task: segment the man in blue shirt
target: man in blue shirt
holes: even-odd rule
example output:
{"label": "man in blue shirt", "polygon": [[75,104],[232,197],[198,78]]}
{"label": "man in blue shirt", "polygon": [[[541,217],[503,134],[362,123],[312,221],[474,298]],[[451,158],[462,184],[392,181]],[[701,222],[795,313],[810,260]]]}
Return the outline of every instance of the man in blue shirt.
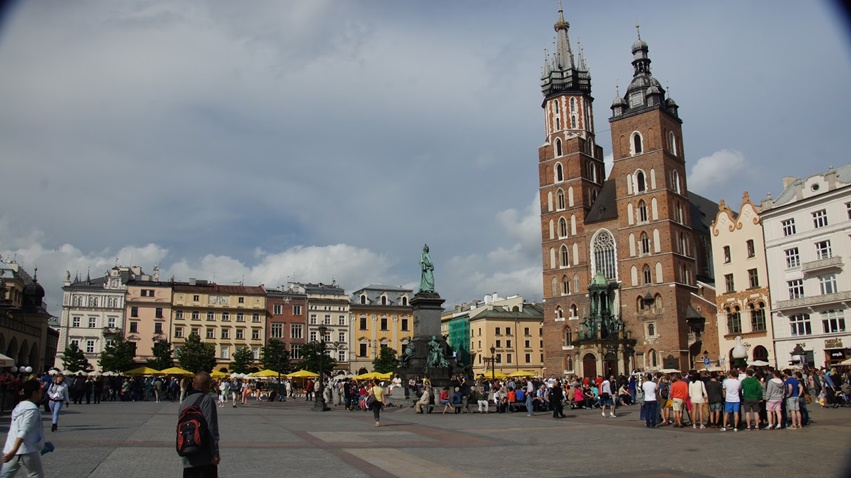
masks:
{"label": "man in blue shirt", "polygon": [[786,392],[786,407],[791,423],[788,429],[801,429],[801,418],[798,400],[799,392],[799,382],[791,372],[790,370],[785,370],[784,372],[788,377],[785,382]]}

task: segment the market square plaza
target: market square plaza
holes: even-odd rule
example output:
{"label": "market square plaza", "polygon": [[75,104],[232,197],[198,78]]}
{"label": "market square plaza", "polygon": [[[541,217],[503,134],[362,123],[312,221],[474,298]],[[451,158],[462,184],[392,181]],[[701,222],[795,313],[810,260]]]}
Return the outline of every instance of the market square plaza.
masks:
{"label": "market square plaza", "polygon": [[[412,408],[389,408],[382,412],[381,428],[375,428],[371,412],[349,412],[339,407],[317,414],[303,399],[281,403],[249,402],[249,406],[219,408],[221,464],[218,473],[223,477],[283,476],[362,477],[506,476],[521,473],[539,477],[596,476],[645,477],[654,476],[731,477],[757,474],[774,478],[809,476],[847,476],[848,451],[851,447],[851,408],[810,410],[814,424],[799,430],[721,432],[713,429],[646,429],[639,418],[639,406],[620,407],[618,418],[601,418],[599,410],[566,410],[567,418],[558,420],[545,413],[465,414],[415,414]],[[98,405],[74,405],[62,411],[58,432],[51,434],[49,415],[42,413],[48,440],[53,442],[57,450],[42,457],[46,474],[52,478],[180,476],[181,464],[174,447],[178,402],[105,402]],[[0,430],[8,432],[9,416],[5,415]]]}

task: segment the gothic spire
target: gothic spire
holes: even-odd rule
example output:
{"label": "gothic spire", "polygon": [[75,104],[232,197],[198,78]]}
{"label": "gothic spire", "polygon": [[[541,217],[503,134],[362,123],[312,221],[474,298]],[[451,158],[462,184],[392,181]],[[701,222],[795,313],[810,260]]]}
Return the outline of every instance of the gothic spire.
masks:
{"label": "gothic spire", "polygon": [[558,69],[567,70],[574,68],[574,60],[571,48],[568,34],[569,24],[564,18],[562,6],[560,1],[558,16],[558,20],[554,25],[554,29],[557,33],[556,60]]}

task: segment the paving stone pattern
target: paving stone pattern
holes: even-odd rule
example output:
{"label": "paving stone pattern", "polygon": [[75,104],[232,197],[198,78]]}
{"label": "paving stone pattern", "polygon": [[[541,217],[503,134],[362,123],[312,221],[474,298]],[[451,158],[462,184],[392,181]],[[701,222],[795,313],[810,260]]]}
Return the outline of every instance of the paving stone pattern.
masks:
{"label": "paving stone pattern", "polygon": [[[715,430],[674,429],[670,427],[646,429],[638,419],[638,407],[619,408],[619,418],[602,418],[598,410],[569,410],[567,419],[555,420],[548,413],[529,417],[524,413],[502,414],[415,414],[411,408],[390,408],[382,413],[382,426],[376,429],[370,412],[349,412],[336,407],[325,413],[312,412],[306,402],[266,403],[251,401],[248,406],[219,408],[222,461],[220,467],[221,477],[307,476],[343,478],[360,477],[509,476],[513,468],[538,477],[601,476],[643,477],[650,476],[732,477],[756,474],[773,478],[811,476],[845,476],[851,442],[851,409],[812,409],[813,426],[800,430],[722,432]],[[181,463],[173,448],[178,404],[171,402],[109,402],[98,405],[75,405],[62,411],[59,431],[51,434],[49,416],[43,415],[46,433],[57,449],[43,458],[47,477],[132,477],[181,476]],[[0,432],[8,432],[9,416],[0,417]]]}

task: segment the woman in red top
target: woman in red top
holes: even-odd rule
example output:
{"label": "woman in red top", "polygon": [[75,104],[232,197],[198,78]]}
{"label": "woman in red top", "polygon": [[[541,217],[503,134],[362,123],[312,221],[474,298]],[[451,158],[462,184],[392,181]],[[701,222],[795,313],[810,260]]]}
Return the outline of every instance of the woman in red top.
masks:
{"label": "woman in red top", "polygon": [[439,398],[439,403],[444,405],[444,409],[442,413],[445,414],[447,409],[451,409],[454,413],[455,408],[453,406],[449,397],[448,389],[444,388],[441,392]]}

